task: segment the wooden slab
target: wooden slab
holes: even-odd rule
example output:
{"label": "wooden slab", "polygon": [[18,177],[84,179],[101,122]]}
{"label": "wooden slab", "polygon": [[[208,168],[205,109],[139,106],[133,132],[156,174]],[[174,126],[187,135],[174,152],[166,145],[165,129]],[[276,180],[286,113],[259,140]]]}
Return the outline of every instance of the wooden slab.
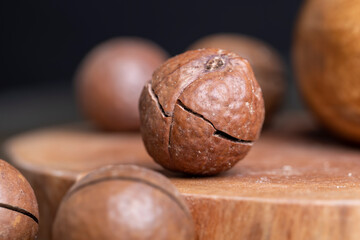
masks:
{"label": "wooden slab", "polygon": [[168,176],[186,199],[194,217],[198,234],[200,240],[223,239],[231,240],[236,239],[270,239],[274,240],[297,239],[317,240],[360,239],[360,229],[357,225],[360,221],[360,148],[336,142],[314,130],[308,119],[298,115],[292,115],[282,118],[274,128],[264,132],[247,157],[228,172],[214,177],[196,178],[168,172],[153,162],[146,153],[138,134],[119,134],[98,132],[91,129],[77,126],[53,128],[27,133],[9,140],[6,144],[5,149],[10,160],[23,171],[35,189],[40,205],[41,234],[40,239],[50,239],[51,225],[58,205],[62,197],[81,172],[88,171],[103,165],[114,163],[138,164],[159,171]]}

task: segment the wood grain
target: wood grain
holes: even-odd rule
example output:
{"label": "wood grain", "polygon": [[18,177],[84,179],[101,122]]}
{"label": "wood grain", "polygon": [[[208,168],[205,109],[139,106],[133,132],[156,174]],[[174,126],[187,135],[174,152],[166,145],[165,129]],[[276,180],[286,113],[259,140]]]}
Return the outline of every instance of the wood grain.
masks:
{"label": "wood grain", "polygon": [[360,230],[358,226],[360,219],[360,149],[335,142],[326,135],[313,129],[309,120],[298,115],[284,117],[271,129],[264,132],[247,157],[228,172],[214,177],[197,178],[168,172],[153,162],[146,154],[139,135],[133,134],[118,134],[97,132],[89,128],[73,127],[62,127],[42,130],[24,134],[9,140],[5,147],[7,153],[11,161],[22,170],[35,189],[40,205],[40,219],[41,239],[49,239],[50,228],[58,205],[62,197],[80,173],[111,163],[133,163],[159,171],[168,176],[185,198],[193,215],[199,239],[269,239],[278,240],[289,239],[294,240],[307,239],[311,240],[360,239]]}

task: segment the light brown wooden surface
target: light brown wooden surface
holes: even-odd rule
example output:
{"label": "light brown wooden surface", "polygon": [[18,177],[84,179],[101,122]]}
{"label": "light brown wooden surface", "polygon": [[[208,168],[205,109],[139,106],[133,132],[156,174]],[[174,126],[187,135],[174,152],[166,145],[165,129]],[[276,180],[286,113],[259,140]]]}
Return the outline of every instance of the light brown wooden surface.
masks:
{"label": "light brown wooden surface", "polygon": [[307,119],[297,116],[284,118],[273,128],[264,132],[247,157],[228,172],[215,177],[197,178],[171,173],[162,169],[147,156],[139,136],[135,134],[129,135],[96,132],[88,128],[76,127],[62,127],[31,132],[9,140],[6,145],[6,151],[11,161],[23,171],[35,189],[40,205],[41,239],[49,239],[49,233],[56,209],[62,197],[80,173],[111,163],[133,163],[154,169],[168,176],[186,199],[194,218],[199,239],[270,239],[274,240],[291,239],[323,240],[328,239],[360,239],[360,229],[357,225],[360,221],[360,148],[333,141],[312,128]]}

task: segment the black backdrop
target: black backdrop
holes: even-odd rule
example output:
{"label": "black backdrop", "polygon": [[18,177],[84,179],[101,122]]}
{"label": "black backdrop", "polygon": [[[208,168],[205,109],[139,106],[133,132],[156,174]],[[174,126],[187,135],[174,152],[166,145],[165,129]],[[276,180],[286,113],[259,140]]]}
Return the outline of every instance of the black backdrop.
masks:
{"label": "black backdrop", "polygon": [[102,41],[115,36],[130,35],[148,38],[156,42],[166,49],[172,55],[180,53],[192,42],[202,36],[218,32],[235,32],[249,34],[267,41],[276,48],[287,58],[290,50],[292,31],[301,0],[220,0],[216,1],[204,0],[163,1],[77,0],[48,0],[22,1],[0,0],[0,25],[1,29],[0,42],[0,72],[0,91],[13,88],[56,83],[62,81],[70,84],[73,73],[82,57],[95,45]]}

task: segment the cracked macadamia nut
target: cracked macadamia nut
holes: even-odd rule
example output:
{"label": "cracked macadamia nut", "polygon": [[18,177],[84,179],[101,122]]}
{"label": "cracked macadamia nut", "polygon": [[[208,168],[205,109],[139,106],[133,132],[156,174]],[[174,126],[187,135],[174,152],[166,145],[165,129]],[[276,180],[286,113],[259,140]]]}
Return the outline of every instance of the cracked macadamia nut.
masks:
{"label": "cracked macadamia nut", "polygon": [[140,125],[138,109],[138,101],[143,85],[150,79],[153,72],[158,66],[166,60],[167,54],[160,47],[153,43],[144,39],[123,37],[109,40],[101,44],[94,49],[85,57],[78,70],[75,81],[79,104],[85,115],[101,129],[113,131],[119,131],[138,130]]}
{"label": "cracked macadamia nut", "polygon": [[269,122],[272,116],[281,105],[284,97],[286,86],[286,74],[285,65],[278,52],[266,43],[253,37],[232,33],[224,33],[220,34],[216,34],[205,37],[197,41],[189,47],[189,49],[216,48],[224,49],[235,53],[248,60],[252,67],[256,78],[262,90],[266,113],[265,122]]}
{"label": "cracked macadamia nut", "polygon": [[191,174],[208,175],[215,174],[229,169],[246,155],[255,141],[259,136],[264,118],[264,105],[261,90],[255,78],[248,61],[231,52],[218,49],[201,49],[186,52],[170,59],[154,72],[152,80],[145,86],[140,98],[140,112],[142,137],[148,152],[153,158],[157,162],[167,169]]}
{"label": "cracked macadamia nut", "polygon": [[53,240],[113,240],[120,239],[143,240],[153,239],[160,240],[191,240],[195,239],[194,224],[191,215],[180,194],[167,178],[153,171],[130,165],[116,165],[101,168],[90,173],[77,181],[64,197],[58,211],[53,227]]}
{"label": "cracked macadamia nut", "polygon": [[0,160],[0,240],[35,240],[38,232],[38,219],[39,217],[37,201],[33,190],[28,182],[21,173],[5,161]]}

